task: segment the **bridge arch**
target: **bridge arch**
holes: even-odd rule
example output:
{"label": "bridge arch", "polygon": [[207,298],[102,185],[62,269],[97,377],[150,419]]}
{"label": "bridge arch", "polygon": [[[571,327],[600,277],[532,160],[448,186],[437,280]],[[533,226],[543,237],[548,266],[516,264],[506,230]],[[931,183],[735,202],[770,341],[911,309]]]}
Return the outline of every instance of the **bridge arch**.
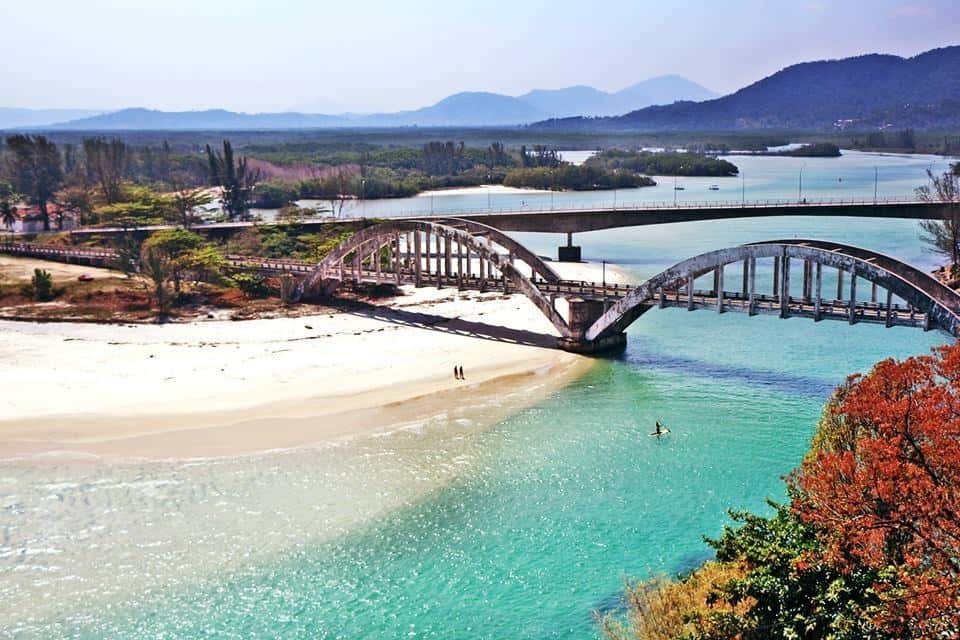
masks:
{"label": "bridge arch", "polygon": [[[864,279],[888,291],[885,306],[876,305],[876,315],[868,318],[873,321],[883,321],[889,326],[896,323],[898,313],[909,313],[912,320],[916,312],[923,314],[925,329],[938,328],[955,337],[960,333],[960,296],[928,274],[897,259],[858,247],[826,241],[794,239],[767,241],[712,251],[685,260],[650,278],[613,304],[584,332],[583,341],[590,343],[622,332],[641,315],[654,306],[667,306],[666,292],[673,290],[675,306],[685,305],[691,310],[705,304],[697,302],[694,281],[705,273],[714,272],[714,288],[707,300],[720,312],[727,310],[725,299],[751,314],[761,312],[757,302],[771,302],[769,297],[756,295],[756,259],[774,258],[774,307],[766,309],[786,318],[792,315],[810,316],[817,320],[823,317],[836,317],[837,299],[843,299],[846,305],[843,312],[851,323],[864,319],[862,308],[858,308],[856,285],[858,279]],[[735,263],[743,263],[743,288],[733,295],[723,292],[723,267]],[[821,292],[823,266],[838,269],[838,297],[828,301]],[[803,260],[803,296],[793,297],[790,290],[790,260]],[[908,312],[893,303],[893,295],[908,303]],[[843,283],[849,279],[849,295],[842,296]],[[686,300],[679,300],[682,287]]]}
{"label": "bridge arch", "polygon": [[[455,219],[440,222],[404,219],[383,222],[358,231],[328,254],[301,285],[302,295],[315,295],[321,292],[331,293],[346,279],[360,279],[372,277],[377,281],[387,281],[392,278],[399,284],[403,277],[412,278],[417,286],[435,281],[439,286],[480,280],[482,286],[495,287],[498,281],[523,294],[534,303],[563,337],[571,337],[572,333],[567,323],[554,306],[553,300],[537,287],[536,276],[546,283],[558,283],[559,277],[541,258],[501,232],[483,224]],[[494,243],[506,249],[506,255],[495,250]],[[386,252],[387,269],[382,269],[384,248]],[[517,262],[532,275],[526,275]]]}

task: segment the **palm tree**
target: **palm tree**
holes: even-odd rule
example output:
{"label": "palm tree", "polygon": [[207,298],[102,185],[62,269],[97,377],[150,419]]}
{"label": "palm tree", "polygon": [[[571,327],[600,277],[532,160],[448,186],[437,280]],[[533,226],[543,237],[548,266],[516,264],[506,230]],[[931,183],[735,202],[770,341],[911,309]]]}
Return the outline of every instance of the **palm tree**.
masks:
{"label": "palm tree", "polygon": [[12,189],[8,183],[0,183],[0,224],[12,230],[16,217],[16,208],[12,204],[14,194]]}

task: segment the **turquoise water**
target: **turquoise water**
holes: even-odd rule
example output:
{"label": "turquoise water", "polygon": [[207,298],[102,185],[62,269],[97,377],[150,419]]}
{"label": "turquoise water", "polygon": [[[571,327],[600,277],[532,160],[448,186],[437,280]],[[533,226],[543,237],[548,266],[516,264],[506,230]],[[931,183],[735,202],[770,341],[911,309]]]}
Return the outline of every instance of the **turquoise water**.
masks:
{"label": "turquoise water", "polygon": [[[666,310],[652,312],[631,328],[630,347],[621,359],[605,362],[563,392],[485,432],[462,434],[439,445],[442,457],[458,457],[471,471],[406,507],[326,542],[298,541],[296,548],[200,580],[198,585],[137,597],[133,602],[71,627],[80,637],[499,638],[589,638],[594,634],[593,612],[615,608],[624,576],[639,577],[687,570],[709,556],[701,535],[717,535],[728,508],[764,509],[764,498],[783,498],[782,476],[800,460],[825,397],[844,376],[886,356],[921,352],[940,341],[937,335],[902,329],[771,319]],[[646,436],[656,418],[664,420],[672,432],[661,440]],[[421,460],[420,473],[430,473],[430,460]]]}
{"label": "turquoise water", "polygon": [[[666,309],[650,311],[630,328],[628,348],[621,357],[600,361],[590,373],[544,401],[484,430],[462,417],[450,413],[388,436],[362,439],[341,446],[224,460],[115,464],[0,462],[0,597],[17,605],[0,610],[0,637],[155,638],[594,638],[594,612],[616,610],[624,579],[688,570],[710,556],[701,536],[719,533],[729,508],[763,510],[766,498],[783,499],[782,479],[802,458],[824,401],[849,372],[865,370],[880,358],[923,353],[946,339],[940,334],[909,329]],[[929,267],[936,262],[919,241],[915,221],[774,218],[616,230],[578,236],[586,257],[611,260],[639,280],[695,253],[743,242],[795,235],[849,241]],[[557,237],[526,233],[520,239],[541,253],[553,253]],[[658,418],[672,430],[662,439],[646,436]],[[911,165],[910,176],[922,183],[922,167]]]}

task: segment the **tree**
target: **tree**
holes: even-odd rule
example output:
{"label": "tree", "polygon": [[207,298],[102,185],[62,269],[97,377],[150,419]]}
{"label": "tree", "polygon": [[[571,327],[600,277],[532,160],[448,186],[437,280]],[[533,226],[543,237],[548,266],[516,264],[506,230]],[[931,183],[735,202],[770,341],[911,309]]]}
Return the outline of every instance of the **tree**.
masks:
{"label": "tree", "polygon": [[893,638],[955,638],[960,624],[960,346],[938,348],[931,356],[882,361],[866,376],[852,376],[831,409],[830,418],[836,436],[820,439],[815,450],[790,481],[796,494],[793,510],[805,524],[815,528],[821,548],[810,555],[810,560],[836,567],[842,572],[873,570],[876,578],[872,587],[880,602],[870,615],[873,621]]}
{"label": "tree", "polygon": [[61,184],[63,177],[60,157],[56,145],[45,137],[19,134],[6,138],[7,145],[12,153],[10,172],[14,177],[18,190],[25,195],[30,203],[37,206],[43,221],[45,232],[50,230],[48,204]]}
{"label": "tree", "polygon": [[167,294],[166,285],[171,273],[171,258],[158,249],[144,247],[140,261],[141,265],[141,271],[146,277],[152,286],[152,292],[157,304],[160,314],[165,314],[169,308],[169,298]]}
{"label": "tree", "polygon": [[942,205],[941,219],[923,220],[920,224],[922,231],[921,239],[932,246],[934,250],[949,257],[952,265],[960,265],[960,177],[955,168],[953,172],[946,172],[936,177],[928,168],[927,173],[931,184],[916,188],[916,195],[925,202],[938,203]]}
{"label": "tree", "polygon": [[34,298],[38,301],[48,301],[53,299],[54,295],[52,275],[48,271],[39,268],[35,268],[34,273],[31,279],[31,287]]}
{"label": "tree", "polygon": [[210,203],[213,199],[206,190],[201,188],[189,188],[182,182],[175,182],[174,187],[175,189],[171,197],[171,205],[170,209],[172,221],[187,229],[199,221],[199,217],[196,212],[198,208]]}
{"label": "tree", "polygon": [[99,186],[102,196],[107,204],[112,204],[118,201],[120,197],[120,185],[128,164],[128,146],[120,139],[115,138],[109,141],[101,137],[83,139],[83,146],[87,169],[91,176]]}
{"label": "tree", "polygon": [[222,152],[214,151],[208,144],[206,147],[211,185],[219,186],[222,190],[221,203],[226,214],[232,219],[247,219],[253,188],[259,178],[259,172],[249,169],[246,157],[235,158],[231,143],[224,139]]}
{"label": "tree", "polygon": [[89,190],[82,186],[69,186],[59,191],[56,195],[56,200],[60,208],[58,220],[58,226],[62,227],[63,218],[68,215],[75,216],[80,226],[88,225],[93,209]]}
{"label": "tree", "polygon": [[15,194],[11,185],[6,182],[0,182],[0,223],[11,230],[16,220],[16,208],[13,204],[15,198]]}
{"label": "tree", "polygon": [[[204,245],[202,237],[195,233],[184,229],[177,228],[159,231],[150,236],[143,244],[144,257],[164,266],[169,278],[173,280],[175,293],[179,293],[184,272],[190,268],[192,254]],[[146,264],[148,260],[144,259],[148,272],[154,270],[153,265]]]}
{"label": "tree", "polygon": [[324,198],[329,204],[331,217],[340,217],[347,202],[354,200],[355,182],[353,174],[349,169],[342,167],[335,167],[321,179],[321,187],[324,194]]}

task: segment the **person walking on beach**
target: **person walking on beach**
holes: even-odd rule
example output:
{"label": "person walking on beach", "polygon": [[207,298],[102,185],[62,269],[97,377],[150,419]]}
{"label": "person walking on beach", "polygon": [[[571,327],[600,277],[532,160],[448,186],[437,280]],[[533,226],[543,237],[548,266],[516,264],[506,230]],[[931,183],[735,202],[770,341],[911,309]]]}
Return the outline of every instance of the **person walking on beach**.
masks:
{"label": "person walking on beach", "polygon": [[464,373],[462,365],[460,365],[459,368],[459,379],[461,380],[465,380]]}
{"label": "person walking on beach", "polygon": [[454,375],[456,380],[459,380],[460,378],[459,370],[457,365],[455,365],[454,368]]}

